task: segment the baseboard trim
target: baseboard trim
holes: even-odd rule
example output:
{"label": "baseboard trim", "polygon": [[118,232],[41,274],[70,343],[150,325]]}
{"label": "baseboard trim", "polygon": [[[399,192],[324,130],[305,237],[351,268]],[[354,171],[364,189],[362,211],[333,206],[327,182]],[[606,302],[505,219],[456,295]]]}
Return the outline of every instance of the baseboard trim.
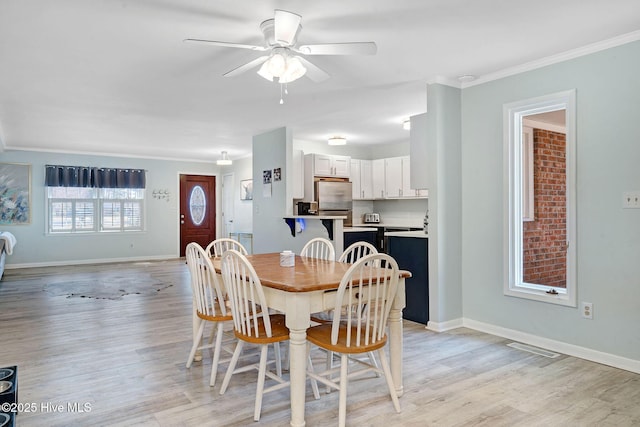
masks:
{"label": "baseboard trim", "polygon": [[426,329],[436,332],[443,332],[454,329],[464,326],[462,317],[457,319],[449,320],[450,321],[440,322],[428,321],[427,324]]}
{"label": "baseboard trim", "polygon": [[173,259],[177,259],[177,256],[175,254],[171,255],[147,256],[141,257],[131,257],[115,258],[99,259],[77,260],[70,260],[50,262],[17,264],[5,264],[5,270],[14,269],[41,267],[46,267],[65,266],[76,265],[99,264],[113,263],[130,262],[159,261],[163,261]]}
{"label": "baseboard trim", "polygon": [[631,359],[599,351],[542,337],[527,333],[498,326],[466,318],[462,318],[462,326],[479,331],[502,337],[530,345],[595,362],[621,369],[640,374],[640,360]]}

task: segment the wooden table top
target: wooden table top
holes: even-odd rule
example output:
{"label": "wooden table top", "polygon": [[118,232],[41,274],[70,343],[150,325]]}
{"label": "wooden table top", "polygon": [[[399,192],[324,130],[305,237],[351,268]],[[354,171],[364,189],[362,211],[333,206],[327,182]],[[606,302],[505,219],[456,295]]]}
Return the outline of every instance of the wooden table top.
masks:
{"label": "wooden table top", "polygon": [[[254,268],[263,286],[290,292],[306,292],[337,289],[343,276],[352,264],[323,260],[295,255],[295,265],[291,267],[283,267],[279,266],[280,258],[280,253],[258,254],[248,255],[247,258]],[[214,262],[215,269],[219,272],[220,262],[217,258]],[[412,275],[406,271],[401,271],[401,277],[406,278]]]}

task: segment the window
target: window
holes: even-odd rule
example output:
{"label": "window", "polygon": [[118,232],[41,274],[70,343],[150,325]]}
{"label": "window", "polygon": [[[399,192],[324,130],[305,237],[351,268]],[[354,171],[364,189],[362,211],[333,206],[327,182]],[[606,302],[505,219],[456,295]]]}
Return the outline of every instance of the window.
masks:
{"label": "window", "polygon": [[48,233],[114,232],[142,231],[144,227],[145,171],[138,169],[121,169],[47,165],[45,169],[45,184],[47,188],[48,214]]}
{"label": "window", "polygon": [[144,189],[105,189],[69,187],[48,187],[49,223],[48,229],[50,233],[112,232],[139,231],[143,230],[144,194]]}
{"label": "window", "polygon": [[[537,98],[504,105],[505,136],[504,141],[505,211],[504,256],[505,260],[504,279],[504,291],[506,295],[576,307],[576,185],[575,91],[567,91]],[[558,134],[559,148],[557,154],[550,149],[539,147],[547,140],[555,140],[554,132],[540,132],[535,127],[535,121],[546,115],[564,117],[564,134]]]}

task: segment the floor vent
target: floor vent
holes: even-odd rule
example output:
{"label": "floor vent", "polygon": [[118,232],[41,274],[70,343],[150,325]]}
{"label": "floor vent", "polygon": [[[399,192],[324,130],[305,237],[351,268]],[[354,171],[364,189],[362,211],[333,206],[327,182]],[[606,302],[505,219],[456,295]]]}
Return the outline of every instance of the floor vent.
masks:
{"label": "floor vent", "polygon": [[543,356],[549,358],[555,358],[561,355],[560,354],[539,348],[516,342],[511,343],[506,345],[513,348]]}

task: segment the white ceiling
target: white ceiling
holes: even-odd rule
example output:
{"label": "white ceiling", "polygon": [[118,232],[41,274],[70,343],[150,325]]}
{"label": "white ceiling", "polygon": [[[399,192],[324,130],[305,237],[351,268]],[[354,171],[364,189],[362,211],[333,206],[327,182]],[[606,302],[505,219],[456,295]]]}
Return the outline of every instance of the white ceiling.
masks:
{"label": "white ceiling", "polygon": [[[379,144],[408,140],[401,126],[403,118],[426,111],[426,82],[436,77],[456,82],[458,76],[468,74],[480,77],[639,30],[640,26],[640,0],[349,0],[299,1],[289,0],[1,0],[0,5],[0,139],[5,150],[20,149],[105,154],[212,161],[225,149],[233,159],[250,155],[252,135],[283,126],[290,126],[296,139],[321,142],[333,135],[345,135],[351,144]],[[303,44],[374,40],[379,48],[376,56],[353,56],[307,57],[333,77],[319,84],[304,78],[290,84],[284,105],[279,105],[280,87],[257,76],[253,71],[228,79],[221,75],[261,54],[253,51],[183,43],[184,38],[210,39],[262,45],[259,23],[272,17],[276,7],[302,15],[302,30],[297,40]]]}

